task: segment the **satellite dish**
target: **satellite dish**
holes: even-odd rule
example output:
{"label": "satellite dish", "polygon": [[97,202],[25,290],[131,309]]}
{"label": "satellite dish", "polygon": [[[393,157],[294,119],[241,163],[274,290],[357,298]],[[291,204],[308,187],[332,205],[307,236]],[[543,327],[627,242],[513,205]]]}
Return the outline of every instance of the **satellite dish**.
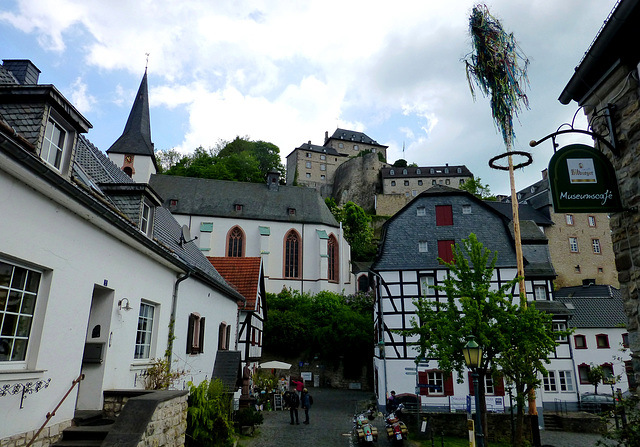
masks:
{"label": "satellite dish", "polygon": [[187,225],[183,225],[182,227],[181,234],[181,242],[187,242],[191,240],[191,237],[189,228]]}
{"label": "satellite dish", "polygon": [[178,241],[181,247],[186,243],[190,242],[197,239],[197,236],[192,239],[190,233],[189,227],[187,225],[183,225],[181,231],[180,240]]}

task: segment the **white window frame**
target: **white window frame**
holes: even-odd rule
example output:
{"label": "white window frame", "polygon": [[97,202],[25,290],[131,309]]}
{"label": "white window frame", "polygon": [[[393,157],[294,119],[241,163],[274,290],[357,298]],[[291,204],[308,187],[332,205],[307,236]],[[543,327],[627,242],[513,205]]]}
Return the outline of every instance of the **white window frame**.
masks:
{"label": "white window frame", "polygon": [[[0,370],[6,366],[12,370],[27,369],[31,348],[38,343],[34,339],[41,324],[38,318],[38,310],[41,301],[40,292],[43,282],[43,272],[26,266],[0,259],[0,267],[3,263],[9,271],[10,277],[7,284],[0,285],[0,293],[6,293],[7,297],[13,296],[19,298],[19,305],[10,308],[11,301],[7,300],[4,307],[0,308],[0,327],[9,323],[10,320],[14,320],[14,327],[10,334],[6,333],[6,328],[2,330],[6,334],[2,338],[9,341],[10,345],[3,345],[3,349],[10,348],[9,359],[0,359]],[[15,354],[15,347],[22,344],[22,353],[18,359],[11,360],[11,356]],[[24,275],[19,284],[17,274],[23,271]],[[23,322],[28,323],[24,327]]]}
{"label": "white window frame", "polygon": [[547,299],[547,289],[545,285],[534,285],[534,300],[539,301],[546,301]]}
{"label": "white window frame", "polygon": [[305,165],[306,168],[309,169],[313,166],[312,165],[310,161],[307,161]]}
{"label": "white window frame", "polygon": [[444,374],[440,371],[427,371],[427,381],[428,385],[441,387],[438,391],[436,388],[429,388],[429,396],[436,395],[444,395]]}
{"label": "white window frame", "polygon": [[420,285],[419,283],[420,289],[420,296],[435,296],[435,287],[434,289],[435,281],[435,277],[432,275],[424,275],[419,277]]}
{"label": "white window frame", "polygon": [[326,171],[326,164],[321,164],[320,166],[320,170],[322,171]]}
{"label": "white window frame", "polygon": [[311,178],[311,173],[307,172],[305,175],[306,175],[306,178]]}
{"label": "white window frame", "polygon": [[565,220],[567,225],[572,226],[574,225],[574,216],[571,214],[565,214]]}
{"label": "white window frame", "polygon": [[596,254],[601,254],[601,248],[600,241],[598,238],[594,238],[593,240],[592,238],[592,245],[593,253]]}
{"label": "white window frame", "polygon": [[[41,150],[41,158],[49,165],[59,172],[62,172],[65,162],[67,151],[71,137],[71,133],[66,127],[61,124],[61,121],[50,115],[47,120],[44,137]],[[57,131],[55,139],[52,138],[52,132]],[[53,154],[53,161],[51,159]]]}
{"label": "white window frame", "polygon": [[419,252],[422,253],[427,253],[428,251],[428,242],[426,241],[419,241]]}
{"label": "white window frame", "polygon": [[471,214],[472,212],[472,210],[471,205],[467,204],[463,205],[462,206],[462,214]]}
{"label": "white window frame", "polygon": [[542,374],[543,380],[543,388],[545,392],[558,392],[556,381],[555,371],[547,371],[547,374]]}
{"label": "white window frame", "polygon": [[143,234],[148,235],[151,225],[151,207],[147,203],[143,201],[142,206],[140,229]]}
{"label": "white window frame", "polygon": [[588,226],[594,228],[597,226],[596,221],[596,217],[592,215],[589,215],[588,218]]}
{"label": "white window frame", "polygon": [[[552,328],[554,332],[559,331],[565,331],[567,330],[567,326],[565,322],[552,322]],[[567,336],[555,336],[555,340],[559,342],[567,342]]]}
{"label": "white window frame", "polygon": [[569,369],[564,371],[558,371],[558,376],[560,388],[560,392],[574,392],[572,373]]}
{"label": "white window frame", "polygon": [[416,215],[419,216],[426,216],[426,207],[424,206],[418,206],[416,211]]}
{"label": "white window frame", "polygon": [[138,325],[136,331],[136,336],[134,354],[134,360],[150,360],[153,356],[153,349],[154,345],[153,341],[155,332],[154,329],[157,306],[155,304],[145,301],[141,301],[138,319]]}
{"label": "white window frame", "polygon": [[578,253],[579,251],[578,242],[577,237],[569,237],[569,244],[570,252],[573,253]]}

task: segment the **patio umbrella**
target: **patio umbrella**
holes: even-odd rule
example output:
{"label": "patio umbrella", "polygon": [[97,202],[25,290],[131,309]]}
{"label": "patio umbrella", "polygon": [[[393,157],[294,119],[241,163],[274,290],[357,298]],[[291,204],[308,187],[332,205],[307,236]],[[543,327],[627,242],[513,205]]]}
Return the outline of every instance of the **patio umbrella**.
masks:
{"label": "patio umbrella", "polygon": [[277,369],[288,370],[290,369],[292,365],[288,363],[283,362],[273,360],[275,361],[270,361],[263,363],[262,362],[259,366],[262,368],[267,369]]}

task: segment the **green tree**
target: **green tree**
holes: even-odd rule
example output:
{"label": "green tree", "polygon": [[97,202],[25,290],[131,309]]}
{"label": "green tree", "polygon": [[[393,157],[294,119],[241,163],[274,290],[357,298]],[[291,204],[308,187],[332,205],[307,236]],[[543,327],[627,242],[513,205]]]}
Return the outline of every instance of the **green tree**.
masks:
{"label": "green tree", "polygon": [[343,207],[339,207],[333,198],[326,198],[325,203],[338,222],[343,223],[344,236],[351,246],[352,259],[355,261],[371,261],[375,257],[377,246],[373,238],[373,228],[371,222],[371,217],[365,212],[363,208],[351,201],[347,202]]}
{"label": "green tree", "polygon": [[606,377],[604,369],[599,365],[595,365],[592,363],[587,374],[587,378],[590,384],[594,385],[594,393],[598,395],[598,385],[604,381]]}
{"label": "green tree", "polygon": [[533,303],[525,307],[511,303],[507,307],[507,311],[503,316],[507,319],[499,322],[507,345],[518,349],[508,349],[500,354],[495,363],[508,381],[514,384],[516,391],[517,412],[515,441],[517,446],[522,444],[524,428],[524,414],[525,404],[530,393],[534,392],[540,382],[539,373],[547,373],[545,366],[558,344],[558,339],[569,335],[569,331],[553,332],[552,315],[538,311]]}
{"label": "green tree", "polygon": [[346,296],[326,291],[311,295],[284,289],[277,295],[269,294],[267,298],[269,313],[269,317],[265,323],[264,348],[269,353],[287,357],[297,356],[309,358],[317,357],[326,362],[336,365],[342,361],[345,368],[345,375],[358,377],[363,366],[368,366],[372,355],[373,328],[371,324],[373,313],[373,300],[367,295]]}
{"label": "green tree", "polygon": [[488,200],[495,201],[496,197],[492,195],[490,189],[489,184],[482,184],[481,178],[472,177],[471,179],[467,180],[462,184],[459,187],[460,190],[466,191],[472,194],[478,198],[484,200]]}
{"label": "green tree", "polygon": [[247,136],[243,138],[237,137],[231,142],[220,141],[215,148],[205,149],[199,146],[193,153],[181,156],[175,150],[156,152],[156,158],[164,173],[168,175],[178,175],[183,176],[260,183],[265,181],[268,172],[277,171],[284,180],[285,169],[280,159],[279,148],[271,143],[260,141],[250,141]]}
{"label": "green tree", "polygon": [[394,167],[407,167],[408,164],[406,160],[404,159],[397,159],[393,164]]}
{"label": "green tree", "polygon": [[[457,371],[461,378],[465,367],[463,348],[471,336],[483,349],[482,359],[478,374],[479,383],[483,384],[488,373],[494,376],[503,373],[520,381],[529,380],[531,372],[519,373],[526,361],[535,358],[546,359],[552,350],[549,339],[551,328],[546,317],[533,309],[520,309],[509,292],[519,279],[509,281],[496,289],[491,282],[497,261],[497,252],[492,253],[479,242],[474,234],[470,234],[469,238],[454,246],[454,262],[448,263],[440,259],[449,269],[449,274],[442,284],[434,287],[446,294],[446,301],[435,301],[422,296],[415,301],[417,317],[411,320],[411,328],[400,332],[409,335],[419,337],[418,345],[421,357],[438,359],[439,368],[445,371]],[[482,415],[484,430],[487,434],[485,391],[483,385],[479,389],[480,411]],[[515,351],[512,346],[517,346],[521,356],[511,355]]]}

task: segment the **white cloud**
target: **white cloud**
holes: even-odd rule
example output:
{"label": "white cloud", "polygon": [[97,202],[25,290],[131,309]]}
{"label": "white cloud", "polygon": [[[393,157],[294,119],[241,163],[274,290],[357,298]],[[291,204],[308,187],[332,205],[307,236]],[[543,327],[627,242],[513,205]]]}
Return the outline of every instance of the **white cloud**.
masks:
{"label": "white cloud", "polygon": [[[24,39],[31,37],[45,50],[70,59],[55,68],[69,71],[69,86],[82,72],[82,82],[76,86],[77,106],[86,110],[115,104],[119,114],[127,114],[145,66],[145,53],[150,53],[148,65],[151,106],[188,111],[187,122],[152,122],[152,126],[185,129],[179,148],[188,152],[199,145],[214,146],[218,140],[247,135],[276,143],[284,155],[308,140],[322,145],[325,130],[331,133],[337,126],[365,132],[376,141],[388,141],[390,160],[402,153],[402,140],[406,140],[405,159],[420,164],[466,164],[498,193],[509,181],[487,167],[487,160],[505,150],[493,123],[487,99],[472,100],[461,60],[469,51],[468,16],[474,2],[469,0],[396,2],[319,0],[302,2],[251,0],[231,2],[149,0],[145,1],[16,0],[0,10],[0,25],[20,30]],[[531,61],[529,73],[531,110],[523,111],[516,127],[517,147],[528,150],[528,140],[544,136],[572,117],[576,106],[562,107],[556,99],[616,0],[538,0],[496,0],[488,7],[514,35]],[[553,150],[541,147],[533,149],[534,165],[517,174],[523,184],[535,182]],[[128,78],[109,81],[109,74],[131,73]],[[66,56],[73,50],[80,58]],[[155,141],[157,148],[168,144]]]}
{"label": "white cloud", "polygon": [[81,78],[77,78],[73,84],[71,88],[71,101],[78,110],[83,114],[91,111],[93,107],[97,102],[96,98],[88,93],[88,89],[87,84],[83,82]]}

